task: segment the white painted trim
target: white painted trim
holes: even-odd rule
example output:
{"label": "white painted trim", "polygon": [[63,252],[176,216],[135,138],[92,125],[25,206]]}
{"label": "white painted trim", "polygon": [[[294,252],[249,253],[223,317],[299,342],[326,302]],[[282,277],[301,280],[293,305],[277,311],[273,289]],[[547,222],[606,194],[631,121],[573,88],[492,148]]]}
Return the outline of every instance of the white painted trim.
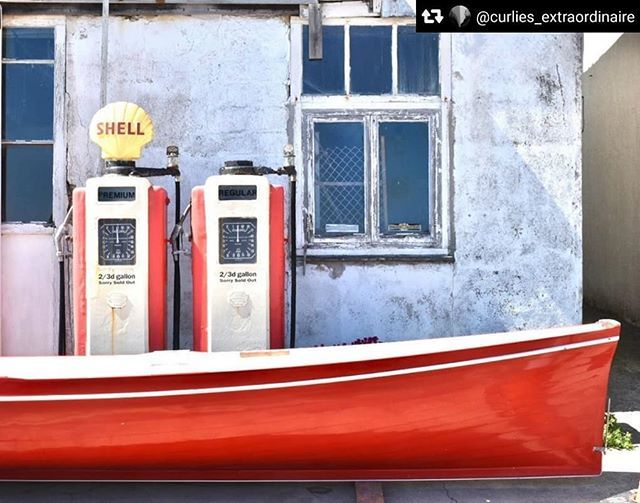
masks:
{"label": "white painted trim", "polygon": [[[430,237],[400,238],[381,238],[377,234],[375,211],[365,219],[366,236],[354,236],[343,238],[312,238],[311,242],[305,243],[305,232],[299,233],[296,245],[301,252],[319,256],[339,253],[347,255],[451,255],[451,175],[449,137],[449,120],[451,97],[451,34],[440,34],[439,60],[440,96],[400,95],[398,89],[397,26],[414,24],[414,18],[396,18],[372,19],[368,17],[323,19],[323,25],[345,26],[344,72],[345,84],[345,95],[333,96],[302,96],[302,27],[307,21],[302,17],[291,19],[291,73],[292,89],[291,102],[294,107],[294,147],[301,166],[298,196],[303,208],[313,217],[315,208],[312,159],[309,153],[313,151],[313,138],[307,138],[310,134],[308,114],[315,116],[335,114],[335,120],[341,115],[340,120],[361,120],[365,123],[366,137],[370,142],[374,134],[372,124],[376,121],[368,114],[423,114],[422,119],[428,119],[430,124],[430,161],[435,168],[430,181]],[[392,94],[376,96],[350,95],[350,54],[349,27],[355,25],[392,26]],[[367,173],[366,209],[370,210],[375,201],[375,177],[377,173],[374,165],[377,150],[368,143],[366,153],[371,165]],[[300,229],[305,229],[303,214],[299,211],[296,217]],[[328,248],[326,252],[317,249]]]}
{"label": "white painted trim", "polygon": [[[440,184],[434,166],[440,170],[438,138],[439,132],[438,122],[441,115],[435,110],[404,110],[398,109],[390,110],[382,108],[377,110],[347,112],[343,111],[310,111],[303,108],[302,146],[307,145],[306,156],[303,160],[305,171],[306,199],[311,213],[315,215],[315,160],[312,154],[315,150],[314,124],[330,122],[355,122],[363,124],[364,142],[364,231],[356,235],[335,237],[314,235],[312,241],[313,247],[326,247],[344,246],[343,252],[352,248],[355,256],[361,248],[367,251],[363,254],[376,254],[379,248],[400,249],[408,247],[417,248],[422,247],[422,251],[417,253],[423,254],[431,248],[447,248],[442,243],[441,232],[442,226],[439,206],[440,196]],[[430,154],[429,193],[430,207],[429,224],[429,234],[399,237],[381,235],[379,231],[378,198],[379,193],[378,130],[378,123],[395,121],[416,122],[428,123],[429,129],[429,146]]]}
{"label": "white painted trim", "polygon": [[6,59],[2,58],[2,64],[19,64],[42,65],[53,65],[55,62],[55,60],[30,60]]}
{"label": "white painted trim", "polygon": [[359,362],[420,355],[434,354],[445,351],[456,351],[529,341],[542,341],[552,338],[593,334],[604,329],[614,329],[620,325],[617,321],[604,319],[592,324],[544,329],[477,335],[403,341],[364,345],[334,346],[251,352],[225,352],[209,353],[184,350],[178,351],[160,351],[135,355],[93,356],[4,357],[0,359],[0,376],[9,378],[30,380],[49,379],[55,380],[118,377],[134,377],[152,375],[177,375],[218,372],[231,372],[274,369],[294,368],[317,365]]}
{"label": "white painted trim", "polygon": [[16,14],[14,15],[8,15],[4,17],[3,24],[4,27],[23,27],[44,28],[57,26],[65,24],[65,16],[47,15],[32,15]]}
{"label": "white painted trim", "polygon": [[369,154],[369,169],[367,174],[368,180],[368,189],[366,194],[370,199],[368,202],[365,198],[366,207],[369,213],[369,218],[365,218],[366,222],[371,224],[367,232],[371,239],[370,246],[381,242],[381,236],[379,231],[380,217],[380,196],[381,192],[379,182],[380,178],[380,163],[379,126],[381,119],[380,117],[369,115],[366,120],[369,129],[367,137],[369,140],[368,150]]}
{"label": "white painted trim", "polygon": [[35,222],[21,223],[12,223],[8,222],[1,225],[1,234],[4,235],[53,235],[56,229],[44,222],[40,223]]}
{"label": "white painted trim", "polygon": [[393,95],[381,96],[350,95],[348,96],[303,96],[300,100],[305,111],[310,110],[361,110],[365,109],[376,110],[439,110],[442,106],[442,100],[438,97],[422,97],[407,95],[391,96]]}
{"label": "white painted trim", "polygon": [[[343,60],[344,68],[344,85],[345,93],[346,97],[349,97],[351,93],[351,67],[350,62],[351,58],[350,47],[350,26],[348,22],[345,22],[344,27],[344,33],[343,37],[344,43],[344,62]],[[303,101],[305,98],[303,95]]]}
{"label": "white painted trim", "polygon": [[[369,17],[374,18],[379,17],[379,13],[374,10],[370,11],[369,6],[367,2],[353,1],[345,1],[343,2],[324,2],[322,5],[322,23],[327,25],[327,21],[331,22],[331,19],[338,18],[365,17]],[[301,17],[308,18],[308,7],[305,5],[301,5]],[[381,0],[376,0],[379,5]]]}
{"label": "white painted trim", "polygon": [[[391,246],[372,246],[365,248],[354,248],[352,242],[341,246],[337,243],[332,243],[324,245],[319,244],[307,250],[307,256],[312,257],[335,256],[351,256],[355,257],[362,256],[397,257],[411,257],[416,256],[428,258],[429,257],[449,257],[449,250],[442,248],[426,248],[423,246],[407,245],[403,247],[401,243]],[[304,249],[298,249],[296,254],[301,255],[304,253]]]}
{"label": "white painted trim", "polygon": [[397,52],[398,48],[398,25],[394,23],[392,26],[391,58],[392,84],[392,95],[398,95],[398,82],[399,78],[398,71],[398,56]]}
{"label": "white painted trim", "polygon": [[608,337],[594,340],[517,353],[462,361],[386,371],[336,377],[284,382],[247,385],[190,389],[184,389],[160,391],[129,392],[81,394],[53,395],[0,396],[0,403],[71,401],[152,398],[214,394],[241,392],[248,392],[332,384],[385,378],[444,370],[531,357],[611,343],[619,341],[619,337]]}
{"label": "white painted trim", "polygon": [[[382,18],[378,14],[370,12],[367,3],[361,2],[323,2],[322,7],[323,18],[322,25],[341,25],[347,22],[352,25],[387,25],[394,24],[415,25],[416,21],[414,17],[388,17]],[[308,19],[308,8],[304,5],[301,10],[300,17],[292,18],[292,22],[300,22],[307,25]]]}
{"label": "white painted trim", "polygon": [[55,141],[53,140],[2,140],[2,145],[54,145]]}
{"label": "white painted trim", "polygon": [[438,169],[440,170],[439,174],[440,190],[438,197],[434,204],[439,206],[435,211],[439,211],[441,228],[436,230],[440,232],[442,246],[448,248],[450,253],[453,253],[452,245],[453,223],[453,209],[452,188],[453,168],[450,156],[450,123],[452,96],[452,65],[453,61],[452,48],[452,37],[450,33],[446,34],[442,33],[440,39],[439,64],[442,102],[440,116],[440,126],[438,130],[439,138],[436,139],[437,143],[436,147],[439,158]]}
{"label": "white painted trim", "polygon": [[[290,140],[294,146],[294,152],[298,165],[304,162],[303,152],[301,139],[302,121],[301,109],[299,105],[301,96],[303,80],[302,76],[303,48],[302,39],[303,33],[302,24],[298,18],[292,18],[290,25],[290,93],[289,104],[293,114],[293,136]],[[296,236],[296,247],[301,248],[304,244],[305,239],[304,232],[305,228],[303,211],[296,208],[295,213],[292,217],[296,219],[296,228],[300,230]],[[307,202],[304,198],[305,191],[304,185],[304,171],[298,170],[298,180],[303,182],[296,184],[296,199],[299,208],[306,208]]]}
{"label": "white painted trim", "polygon": [[53,220],[56,226],[61,224],[67,211],[66,164],[66,140],[65,136],[66,128],[65,106],[66,56],[66,21],[54,24],[55,32],[55,55],[54,78],[54,125],[53,180],[53,206],[52,210]]}

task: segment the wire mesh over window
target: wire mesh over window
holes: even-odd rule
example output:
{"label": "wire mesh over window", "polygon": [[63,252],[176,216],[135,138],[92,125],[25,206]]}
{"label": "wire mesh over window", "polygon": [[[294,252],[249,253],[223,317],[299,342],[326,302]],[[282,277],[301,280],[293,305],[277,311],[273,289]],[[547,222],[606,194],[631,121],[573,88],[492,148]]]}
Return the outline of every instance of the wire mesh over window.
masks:
{"label": "wire mesh over window", "polygon": [[364,232],[364,131],[363,124],[359,122],[332,122],[330,123],[316,123],[314,127],[315,165],[315,193],[316,197],[315,212],[315,234],[321,236],[331,236],[360,234]]}

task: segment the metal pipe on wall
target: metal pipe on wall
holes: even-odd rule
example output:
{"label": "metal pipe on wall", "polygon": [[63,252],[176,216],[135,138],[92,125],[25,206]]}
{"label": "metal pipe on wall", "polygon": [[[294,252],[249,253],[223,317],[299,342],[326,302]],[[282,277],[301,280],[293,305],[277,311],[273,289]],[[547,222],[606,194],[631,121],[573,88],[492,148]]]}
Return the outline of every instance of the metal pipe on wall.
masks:
{"label": "metal pipe on wall", "polygon": [[109,19],[109,0],[102,0],[102,10],[101,57],[100,91],[100,106],[101,108],[105,106],[107,101],[107,86],[108,64],[108,41]]}

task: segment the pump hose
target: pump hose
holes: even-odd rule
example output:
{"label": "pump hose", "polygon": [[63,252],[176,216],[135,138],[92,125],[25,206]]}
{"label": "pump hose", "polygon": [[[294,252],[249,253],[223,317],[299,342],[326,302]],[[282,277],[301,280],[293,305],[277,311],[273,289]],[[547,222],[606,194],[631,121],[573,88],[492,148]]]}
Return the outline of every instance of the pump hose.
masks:
{"label": "pump hose", "polygon": [[[180,320],[181,288],[180,284],[181,280],[179,255],[174,253],[179,250],[174,250],[173,258],[174,262],[173,307],[173,349],[177,351],[180,347]],[[175,217],[174,225],[178,226],[181,216],[180,180],[177,176],[174,183],[175,191]]]}
{"label": "pump hose", "polygon": [[290,226],[290,271],[291,277],[290,286],[291,290],[290,295],[290,348],[294,348],[296,343],[296,307],[297,271],[296,269],[297,265],[296,230],[296,180],[295,176],[290,176],[290,210],[289,214]]}
{"label": "pump hose", "polygon": [[62,356],[66,355],[66,310],[65,287],[65,276],[64,257],[59,262],[59,322],[58,345],[58,355]]}

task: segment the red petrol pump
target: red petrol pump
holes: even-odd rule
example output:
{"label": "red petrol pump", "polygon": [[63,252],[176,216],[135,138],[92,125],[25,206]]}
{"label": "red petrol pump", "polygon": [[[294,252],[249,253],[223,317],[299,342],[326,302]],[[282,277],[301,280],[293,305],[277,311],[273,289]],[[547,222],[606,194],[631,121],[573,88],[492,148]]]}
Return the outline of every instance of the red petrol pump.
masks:
{"label": "red petrol pump", "polygon": [[[135,165],[143,146],[153,138],[153,124],[143,109],[132,103],[119,102],[108,105],[96,113],[90,125],[90,136],[101,148],[106,167],[104,176],[88,179],[85,187],[74,189],[72,207],[57,235],[58,257],[64,263],[63,233],[73,216],[72,236],[74,349],[75,355],[98,354],[131,354],[164,349],[166,345],[167,237],[166,230],[168,197],[165,189],[151,185],[147,177],[173,175],[179,190],[179,173],[176,147],[168,148],[169,164],[167,168],[140,168]],[[66,353],[64,316],[61,316],[60,353]]]}
{"label": "red petrol pump", "polygon": [[[285,347],[285,262],[287,240],[285,234],[285,188],[271,185],[265,175],[271,174],[288,175],[290,183],[290,215],[295,215],[295,169],[293,165],[293,149],[288,146],[285,150],[285,166],[278,169],[254,166],[251,161],[228,161],[217,176],[208,177],[204,185],[193,188],[190,206],[183,215],[191,213],[193,302],[193,348],[198,351],[216,351],[277,349]],[[295,345],[295,225],[293,221],[289,231],[291,281],[290,285],[291,305],[290,346]],[[182,231],[181,224],[174,229],[173,237],[179,236]]]}
{"label": "red petrol pump", "polygon": [[192,228],[193,320],[194,350],[206,351],[284,348],[284,270],[285,266],[284,219],[284,188],[271,186],[265,176],[225,174],[207,178],[205,185],[193,189],[191,217]]}
{"label": "red petrol pump", "polygon": [[[90,125],[90,136],[101,148],[106,167],[104,176],[88,179],[85,187],[74,189],[72,206],[56,236],[57,253],[60,263],[61,311],[59,337],[59,354],[66,354],[64,262],[68,255],[72,255],[73,289],[74,353],[78,355],[99,354],[127,354],[166,349],[167,237],[166,232],[168,196],[165,189],[153,186],[146,178],[167,175],[174,177],[176,190],[175,225],[171,236],[174,264],[174,284],[173,349],[179,349],[180,303],[180,260],[184,219],[191,213],[193,301],[193,348],[199,351],[258,350],[285,348],[285,188],[271,185],[265,175],[288,175],[290,185],[290,216],[295,215],[295,172],[292,147],[285,148],[285,166],[275,169],[255,166],[249,161],[228,161],[217,176],[209,177],[203,186],[194,187],[191,202],[181,216],[179,207],[180,177],[177,146],[167,148],[168,164],[166,168],[143,168],[135,166],[142,148],[153,137],[153,125],[145,112],[135,104],[119,102],[108,105],[96,113]],[[289,236],[290,252],[290,347],[295,347],[295,293],[296,287],[295,218],[290,218]],[[69,254],[64,245],[70,240],[67,230],[73,217],[73,253]]]}

